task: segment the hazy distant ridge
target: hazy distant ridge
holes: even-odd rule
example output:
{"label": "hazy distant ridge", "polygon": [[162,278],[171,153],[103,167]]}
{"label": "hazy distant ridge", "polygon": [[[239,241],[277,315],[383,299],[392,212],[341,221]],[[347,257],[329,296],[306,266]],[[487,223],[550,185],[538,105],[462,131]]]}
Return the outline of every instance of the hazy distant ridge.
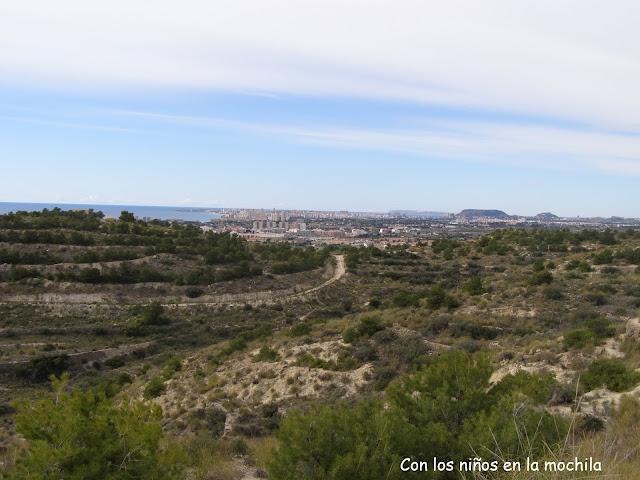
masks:
{"label": "hazy distant ridge", "polygon": [[560,217],[552,213],[548,212],[544,212],[536,215],[535,218],[541,220],[545,221],[549,221],[558,220]]}
{"label": "hazy distant ridge", "polygon": [[402,217],[427,218],[446,218],[452,214],[445,212],[427,211],[405,210],[392,210],[387,213],[391,216]]}
{"label": "hazy distant ridge", "polygon": [[502,219],[508,219],[513,218],[502,210],[488,209],[465,209],[457,214],[457,217],[462,218],[469,219],[481,217],[489,218]]}

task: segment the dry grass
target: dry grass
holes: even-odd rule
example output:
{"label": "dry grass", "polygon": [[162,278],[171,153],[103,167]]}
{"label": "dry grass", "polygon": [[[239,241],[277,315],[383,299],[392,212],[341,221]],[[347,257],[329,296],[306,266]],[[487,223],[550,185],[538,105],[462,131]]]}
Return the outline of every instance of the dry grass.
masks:
{"label": "dry grass", "polygon": [[277,440],[273,437],[263,437],[259,438],[255,438],[247,439],[247,443],[249,446],[250,456],[258,469],[267,470],[268,464],[272,457],[273,451],[277,445]]}
{"label": "dry grass", "polygon": [[227,442],[218,441],[203,435],[193,438],[184,440],[184,447],[188,454],[191,467],[188,472],[185,478],[189,480],[236,480],[241,477],[233,461],[231,450]]}
{"label": "dry grass", "polygon": [[[524,462],[522,471],[489,475],[480,473],[461,476],[465,479],[484,480],[499,478],[505,480],[576,480],[599,479],[640,480],[640,402],[636,399],[628,396],[623,398],[619,407],[615,412],[609,424],[600,432],[580,435],[576,433],[575,427],[579,417],[574,413],[571,419],[571,428],[562,447],[558,450],[547,449],[546,453],[541,457],[528,456],[533,460],[538,460],[542,470],[545,462],[570,462],[576,458],[581,461],[590,457],[595,461],[601,462],[602,471],[578,472],[524,471]],[[526,432],[521,433],[521,444],[524,452],[530,451]],[[504,461],[500,456],[500,447],[495,447],[497,457]]]}

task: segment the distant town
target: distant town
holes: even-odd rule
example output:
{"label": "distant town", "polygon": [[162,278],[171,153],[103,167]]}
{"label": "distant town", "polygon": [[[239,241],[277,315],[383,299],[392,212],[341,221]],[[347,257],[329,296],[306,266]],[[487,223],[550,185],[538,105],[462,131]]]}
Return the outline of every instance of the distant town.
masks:
{"label": "distant town", "polygon": [[575,230],[579,229],[640,228],[640,219],[616,217],[605,218],[561,217],[549,212],[542,213],[532,216],[510,215],[501,210],[467,209],[454,213],[426,211],[396,210],[384,213],[370,212],[258,209],[224,208],[214,210],[218,217],[202,224],[204,230],[233,232],[251,241],[272,241],[285,240],[301,244],[329,244],[374,245],[400,243],[417,243],[421,241],[443,237],[472,238],[497,228],[561,228]]}
{"label": "distant town", "polygon": [[562,217],[550,212],[545,212],[532,216],[510,214],[498,209],[465,209],[457,213],[433,211],[393,210],[386,212],[339,211],[292,209],[223,208],[84,204],[0,203],[0,214],[21,211],[35,211],[47,209],[102,211],[107,218],[118,218],[123,210],[129,212],[137,219],[147,221],[162,220],[197,225],[205,231],[229,232],[254,242],[285,241],[300,245],[342,245],[382,247],[395,244],[413,244],[446,237],[459,239],[474,238],[496,229],[511,228],[538,228],[575,230],[640,229],[640,218],[606,217]]}

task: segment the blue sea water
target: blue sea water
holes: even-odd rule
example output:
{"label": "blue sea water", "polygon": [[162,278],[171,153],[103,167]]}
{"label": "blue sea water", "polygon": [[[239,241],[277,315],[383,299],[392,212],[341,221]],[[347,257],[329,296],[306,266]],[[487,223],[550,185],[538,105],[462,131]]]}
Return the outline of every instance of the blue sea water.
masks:
{"label": "blue sea water", "polygon": [[108,217],[118,217],[123,210],[131,212],[140,219],[176,220],[206,222],[220,217],[220,214],[215,212],[221,210],[214,208],[205,208],[183,207],[157,206],[110,205],[84,204],[44,203],[22,203],[0,202],[0,214],[18,211],[32,211],[41,210],[45,208],[50,209],[57,207],[63,210],[90,209],[101,211]]}

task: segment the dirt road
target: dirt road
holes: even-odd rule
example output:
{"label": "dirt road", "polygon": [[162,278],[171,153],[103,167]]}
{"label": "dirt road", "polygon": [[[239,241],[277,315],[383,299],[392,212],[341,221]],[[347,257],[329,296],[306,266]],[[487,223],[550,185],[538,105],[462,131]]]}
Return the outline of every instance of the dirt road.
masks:
{"label": "dirt road", "polygon": [[[251,304],[266,303],[275,303],[303,297],[316,292],[329,286],[342,278],[346,273],[346,269],[345,260],[343,255],[334,255],[335,263],[333,276],[319,285],[296,293],[286,295],[282,295],[277,292],[268,292],[266,299],[265,297],[258,300],[252,300],[249,298],[255,294],[248,294],[225,295],[224,300],[209,302],[189,302],[174,304],[169,304],[166,306],[180,307],[184,307],[196,305],[213,306],[219,305],[223,303],[228,304],[247,303]],[[258,293],[267,293],[267,292],[255,292]]]}
{"label": "dirt road", "polygon": [[344,257],[343,255],[334,255],[336,262],[333,276],[328,280],[317,286],[304,291],[291,296],[293,297],[304,296],[322,289],[341,279],[345,275],[346,271],[346,267]]}
{"label": "dirt road", "polygon": [[[320,284],[301,291],[295,291],[291,289],[284,291],[273,290],[232,294],[223,294],[206,301],[199,301],[195,299],[191,301],[177,303],[173,302],[162,304],[168,307],[178,308],[198,305],[207,306],[246,304],[256,305],[261,304],[271,304],[304,297],[327,287],[344,277],[346,270],[344,255],[333,255],[335,262],[331,277]],[[18,303],[34,305],[51,304],[63,305],[67,304],[80,305],[93,305],[114,302],[105,295],[97,293],[89,294],[59,293],[43,293],[31,295],[14,295],[2,303]],[[128,303],[121,301],[117,303]]]}

